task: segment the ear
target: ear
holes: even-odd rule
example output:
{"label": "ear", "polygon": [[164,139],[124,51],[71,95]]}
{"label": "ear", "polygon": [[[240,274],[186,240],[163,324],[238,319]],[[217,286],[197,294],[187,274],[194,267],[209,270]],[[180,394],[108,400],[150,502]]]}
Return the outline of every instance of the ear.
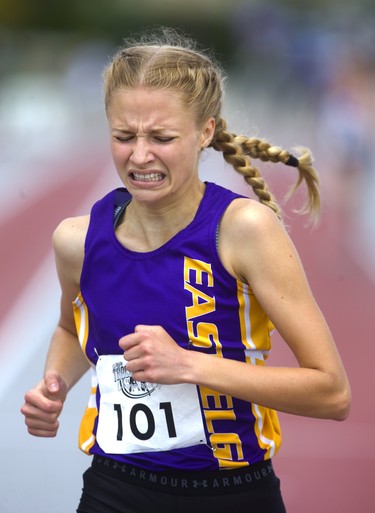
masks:
{"label": "ear", "polygon": [[203,149],[208,147],[214,135],[215,129],[215,120],[212,116],[203,124],[201,132],[200,143],[200,147],[203,151]]}

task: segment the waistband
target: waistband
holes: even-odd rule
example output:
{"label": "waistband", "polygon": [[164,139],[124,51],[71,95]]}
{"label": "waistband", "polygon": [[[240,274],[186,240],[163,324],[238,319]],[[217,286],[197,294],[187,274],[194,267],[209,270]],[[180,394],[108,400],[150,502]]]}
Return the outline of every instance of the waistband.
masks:
{"label": "waistband", "polygon": [[170,494],[183,495],[215,495],[236,493],[267,486],[272,486],[279,482],[273,468],[271,460],[256,463],[239,469],[210,471],[173,471],[154,472],[122,463],[107,457],[94,455],[91,467],[98,472],[111,475],[125,482]]}

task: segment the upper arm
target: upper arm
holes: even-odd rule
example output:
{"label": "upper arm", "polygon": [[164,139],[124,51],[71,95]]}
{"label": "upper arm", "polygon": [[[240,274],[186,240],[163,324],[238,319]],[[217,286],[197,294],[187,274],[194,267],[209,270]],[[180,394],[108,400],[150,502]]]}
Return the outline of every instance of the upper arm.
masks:
{"label": "upper arm", "polygon": [[237,278],[247,283],[282,337],[293,351],[300,366],[319,369],[335,373],[342,372],[341,362],[339,358],[328,326],[313,296],[298,254],[291,240],[275,214],[267,207],[251,200],[241,200],[233,205],[224,217],[221,228],[219,250],[225,266]]}
{"label": "upper arm", "polygon": [[61,289],[61,305],[59,325],[73,333],[75,332],[75,328],[72,303],[77,296],[80,290],[80,278],[82,269],[84,254],[84,247],[89,221],[89,216],[80,216],[82,217],[69,218],[62,221],[55,230],[52,239],[55,256],[56,267]]}

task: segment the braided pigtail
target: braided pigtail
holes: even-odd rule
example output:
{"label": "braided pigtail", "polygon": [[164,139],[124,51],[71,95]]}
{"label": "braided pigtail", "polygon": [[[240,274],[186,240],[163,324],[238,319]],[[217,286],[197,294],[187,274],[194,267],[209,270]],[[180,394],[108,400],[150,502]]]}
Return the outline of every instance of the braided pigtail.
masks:
{"label": "braided pigtail", "polygon": [[311,153],[307,148],[296,148],[301,154],[298,158],[286,150],[272,145],[268,142],[260,140],[256,138],[248,138],[244,136],[236,136],[235,139],[241,144],[243,151],[253,158],[258,158],[265,162],[281,162],[288,166],[297,167],[299,175],[297,182],[289,192],[287,196],[288,198],[294,194],[304,180],[307,188],[308,196],[306,204],[297,213],[304,214],[310,214],[313,219],[318,218],[320,207],[319,182],[318,175],[312,164],[313,161]]}
{"label": "braided pigtail", "polygon": [[298,167],[299,177],[296,183],[288,194],[289,198],[295,192],[303,181],[304,181],[307,187],[308,195],[308,200],[305,206],[301,208],[298,212],[304,214],[309,213],[315,221],[318,219],[320,210],[319,177],[313,166],[313,158],[311,153],[307,148],[299,148],[295,149],[302,154],[297,158],[290,154],[285,164]]}
{"label": "braided pigtail", "polygon": [[319,182],[318,175],[312,165],[312,156],[309,150],[300,148],[301,155],[297,158],[289,152],[260,139],[236,135],[227,131],[225,120],[220,119],[212,144],[213,148],[222,152],[226,161],[231,164],[236,171],[243,175],[246,182],[252,187],[260,202],[268,206],[281,218],[281,210],[275,199],[269,190],[257,167],[252,164],[250,158],[259,159],[264,162],[280,162],[298,169],[299,176],[296,183],[288,194],[288,199],[296,191],[304,180],[307,187],[308,198],[305,206],[298,210],[299,214],[310,214],[313,223],[318,219],[320,207]]}
{"label": "braided pigtail", "polygon": [[252,164],[249,157],[250,153],[245,151],[241,143],[236,136],[226,129],[226,122],[221,117],[217,124],[214,137],[210,145],[215,149],[222,152],[225,160],[239,173],[243,176],[245,180],[252,188],[254,192],[258,197],[260,202],[266,205],[274,211],[281,220],[282,215],[281,210],[274,197],[269,190],[268,186],[257,167]]}

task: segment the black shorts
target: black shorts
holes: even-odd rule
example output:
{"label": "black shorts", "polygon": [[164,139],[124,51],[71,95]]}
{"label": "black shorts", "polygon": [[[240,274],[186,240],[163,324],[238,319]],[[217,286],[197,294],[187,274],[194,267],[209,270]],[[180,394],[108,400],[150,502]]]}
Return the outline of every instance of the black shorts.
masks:
{"label": "black shorts", "polygon": [[286,513],[280,490],[280,482],[274,471],[270,461],[235,470],[207,472],[150,472],[134,467],[120,464],[108,458],[94,457],[92,465],[83,475],[83,490],[77,513],[205,513],[209,512],[222,513]]}

